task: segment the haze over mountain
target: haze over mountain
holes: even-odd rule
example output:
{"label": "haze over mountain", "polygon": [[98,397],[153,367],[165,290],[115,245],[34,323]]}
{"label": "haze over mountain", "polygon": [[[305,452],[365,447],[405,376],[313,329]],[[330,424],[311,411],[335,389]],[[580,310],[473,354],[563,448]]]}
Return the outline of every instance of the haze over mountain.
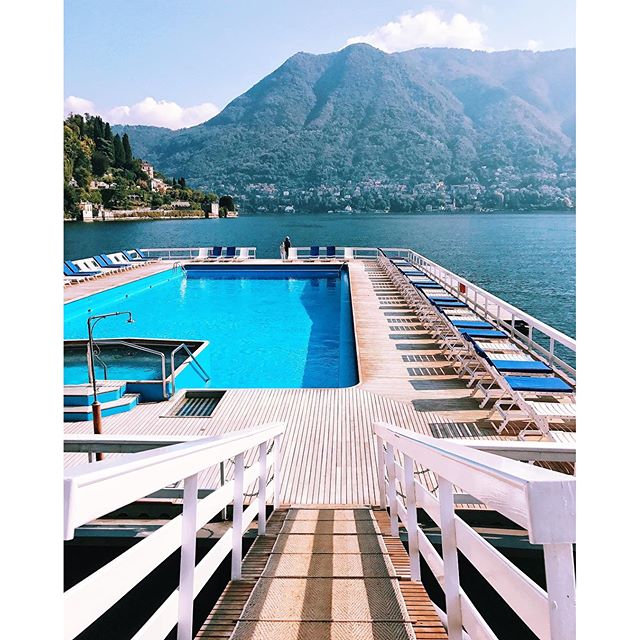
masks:
{"label": "haze over mountain", "polygon": [[489,186],[503,170],[525,183],[534,179],[539,184],[561,172],[575,170],[575,50],[482,52],[459,49],[423,49],[387,54],[366,44],[356,44],[334,53],[319,55],[298,53],[227,106],[221,113],[203,124],[179,131],[141,126],[113,127],[128,133],[135,155],[150,161],[167,175],[181,175],[198,188],[225,191],[255,183],[272,183],[281,189],[380,181],[384,183],[413,185],[436,181],[452,184],[475,181]]}

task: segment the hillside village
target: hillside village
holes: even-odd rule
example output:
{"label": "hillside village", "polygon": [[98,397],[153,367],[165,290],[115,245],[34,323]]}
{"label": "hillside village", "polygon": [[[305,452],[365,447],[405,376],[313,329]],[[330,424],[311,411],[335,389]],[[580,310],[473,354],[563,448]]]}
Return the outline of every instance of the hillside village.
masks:
{"label": "hillside village", "polygon": [[70,114],[64,122],[64,214],[67,219],[98,220],[111,220],[130,217],[204,217],[218,215],[218,196],[214,193],[209,193],[188,187],[184,178],[167,178],[156,170],[150,163],[134,157],[127,135],[112,134],[110,124],[97,116]]}

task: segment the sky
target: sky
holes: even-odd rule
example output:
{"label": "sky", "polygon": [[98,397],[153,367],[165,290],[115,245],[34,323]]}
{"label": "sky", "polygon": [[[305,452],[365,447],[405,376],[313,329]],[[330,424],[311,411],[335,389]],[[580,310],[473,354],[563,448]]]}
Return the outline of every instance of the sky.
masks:
{"label": "sky", "polygon": [[206,121],[297,52],[327,53],[356,42],[366,42],[389,53],[427,46],[444,46],[488,50],[520,49],[547,50],[575,47],[575,3],[568,0],[435,0],[429,3],[394,0],[238,0],[65,0],[65,113],[98,113],[112,123],[164,126],[175,129]]}

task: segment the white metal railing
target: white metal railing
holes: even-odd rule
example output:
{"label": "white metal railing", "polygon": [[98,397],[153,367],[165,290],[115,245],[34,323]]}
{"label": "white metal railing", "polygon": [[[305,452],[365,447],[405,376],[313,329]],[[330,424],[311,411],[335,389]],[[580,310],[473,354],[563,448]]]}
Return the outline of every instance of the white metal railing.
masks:
{"label": "white metal railing", "polygon": [[[575,575],[573,553],[575,538],[575,478],[465,446],[448,440],[430,438],[386,423],[376,423],[373,428],[376,435],[381,506],[389,508],[393,536],[398,534],[399,519],[407,529],[412,580],[420,581],[420,554],[444,591],[446,606],[446,623],[450,640],[460,640],[467,635],[473,640],[497,639],[495,635],[460,585],[457,552],[463,554],[539,639],[546,640],[574,640],[576,632],[575,607]],[[543,545],[547,591],[541,588],[455,514],[454,487],[459,488],[527,530],[530,543]],[[422,508],[442,531],[442,556],[418,526],[417,508]],[[438,499],[417,481],[414,472],[415,465],[431,470],[437,478]],[[397,482],[402,482],[406,498],[404,503],[398,497]]]}
{"label": "white metal railing", "polygon": [[319,245],[319,256],[311,256],[311,246],[291,247],[289,251],[289,259],[297,259],[308,260],[319,259],[321,260],[326,259],[347,260],[351,259],[374,260],[378,257],[380,251],[376,248],[366,247],[345,247],[335,246],[335,255],[327,258],[327,246]]}
{"label": "white metal railing", "polygon": [[[129,341],[113,339],[97,339],[92,342],[97,346],[124,346],[147,353],[159,356],[161,365],[161,379],[163,395],[164,400],[168,398],[167,390],[166,369],[166,361],[165,354],[161,351],[149,348]],[[89,381],[92,382],[91,377],[91,366],[90,361],[91,355],[88,343],[87,347],[88,351],[88,361]],[[107,369],[106,365],[102,363],[105,370],[105,378],[106,380]],[[173,358],[172,365],[173,367]]]}
{"label": "white metal railing", "polygon": [[[168,247],[160,248],[146,248],[140,249],[143,257],[150,258],[158,258],[164,260],[189,259],[194,259],[200,257],[203,249],[208,251],[213,247],[180,247],[176,248]],[[256,247],[236,247],[236,256],[252,260],[256,258]]]}
{"label": "white metal railing", "polygon": [[[280,462],[280,442],[286,425],[281,422],[223,435],[191,440],[96,463],[77,466],[66,471],[64,479],[64,540],[72,539],[76,528],[178,481],[184,480],[183,513],[65,592],[65,639],[74,638],[102,615],[177,549],[181,548],[179,586],[134,636],[135,640],[164,638],[177,623],[179,640],[192,639],[193,600],[230,552],[232,556],[231,580],[241,579],[242,536],[254,518],[258,516],[258,535],[265,533],[267,501],[272,498],[274,508],[279,508]],[[196,566],[195,564],[196,532],[231,503],[233,507],[233,524]],[[229,459],[234,460],[234,480],[198,500],[198,473]],[[257,479],[258,495],[243,509],[245,492]],[[245,455],[258,447],[258,461],[245,469]]]}
{"label": "white metal railing", "polygon": [[[404,258],[423,269],[432,278],[454,294],[471,308],[486,318],[491,319],[502,328],[510,333],[512,339],[524,347],[536,352],[546,363],[557,371],[570,377],[574,382],[576,373],[575,367],[563,360],[556,352],[557,345],[562,345],[575,359],[576,349],[576,340],[552,327],[467,280],[412,250],[401,248],[384,248],[384,254],[390,258],[399,257]],[[523,335],[516,325],[519,321],[527,325],[527,333]],[[539,344],[540,336],[544,339],[547,345]]]}

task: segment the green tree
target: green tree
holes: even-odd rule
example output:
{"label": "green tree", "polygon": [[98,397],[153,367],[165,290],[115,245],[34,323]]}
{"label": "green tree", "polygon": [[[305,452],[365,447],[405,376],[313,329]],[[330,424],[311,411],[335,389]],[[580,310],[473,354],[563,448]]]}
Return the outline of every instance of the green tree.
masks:
{"label": "green tree", "polygon": [[118,168],[123,168],[125,161],[125,153],[124,149],[123,142],[119,134],[115,134],[113,139],[114,155],[114,166]]}
{"label": "green tree", "polygon": [[164,202],[164,199],[162,195],[155,192],[151,194],[150,204],[152,208],[157,208],[161,206]]}
{"label": "green tree", "polygon": [[219,202],[219,206],[227,211],[235,211],[235,207],[233,199],[230,195],[225,195],[220,197]]}
{"label": "green tree", "polygon": [[99,177],[104,175],[111,164],[108,157],[103,151],[97,150],[93,154],[91,160],[92,169],[94,175]]}
{"label": "green tree", "polygon": [[128,135],[126,132],[123,136],[122,141],[124,152],[124,167],[130,170],[133,166],[133,156]]}
{"label": "green tree", "polygon": [[66,183],[64,186],[64,212],[75,217],[79,216],[78,207],[79,198],[78,189],[71,187]]}

